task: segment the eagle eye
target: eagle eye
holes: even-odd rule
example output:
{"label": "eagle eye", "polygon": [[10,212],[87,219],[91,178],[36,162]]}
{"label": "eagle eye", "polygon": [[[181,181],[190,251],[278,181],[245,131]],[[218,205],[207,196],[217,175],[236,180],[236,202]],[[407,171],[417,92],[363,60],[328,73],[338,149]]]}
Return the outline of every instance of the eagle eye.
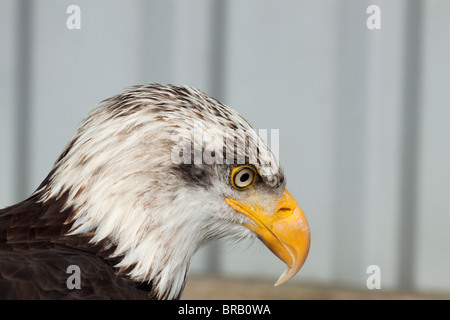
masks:
{"label": "eagle eye", "polygon": [[231,182],[234,188],[240,190],[247,189],[245,188],[249,188],[252,186],[256,179],[256,171],[250,166],[241,166],[233,169],[231,176]]}

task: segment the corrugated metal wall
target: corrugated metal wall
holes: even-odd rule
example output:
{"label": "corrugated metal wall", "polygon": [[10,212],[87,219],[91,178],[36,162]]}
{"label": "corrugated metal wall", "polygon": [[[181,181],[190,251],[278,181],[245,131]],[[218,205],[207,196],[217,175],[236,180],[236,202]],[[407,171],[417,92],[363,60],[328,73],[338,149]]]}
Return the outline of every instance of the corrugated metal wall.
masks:
{"label": "corrugated metal wall", "polygon": [[[152,82],[186,84],[200,88],[242,113],[258,129],[280,129],[280,157],[288,178],[288,188],[306,212],[312,232],[312,244],[309,259],[294,280],[350,285],[365,288],[368,265],[380,265],[382,288],[408,288],[450,291],[450,19],[450,3],[445,0],[424,1],[298,0],[210,0],[109,1],[0,0],[0,206],[5,206],[26,197],[38,186],[88,110],[100,101],[134,84]],[[192,264],[192,273],[217,273],[247,277],[270,277],[275,281],[285,266],[259,244],[230,247],[225,243],[217,243],[199,252]],[[367,7],[374,4],[381,8],[381,30],[370,30],[366,27]],[[81,30],[68,30],[66,8],[74,3],[81,8]]]}

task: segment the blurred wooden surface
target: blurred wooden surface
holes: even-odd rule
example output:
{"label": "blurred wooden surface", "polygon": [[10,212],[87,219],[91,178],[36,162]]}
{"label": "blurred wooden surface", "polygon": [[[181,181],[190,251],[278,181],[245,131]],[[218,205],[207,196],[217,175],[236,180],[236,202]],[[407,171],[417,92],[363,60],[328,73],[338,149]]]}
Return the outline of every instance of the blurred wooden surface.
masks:
{"label": "blurred wooden surface", "polygon": [[273,284],[264,280],[259,281],[255,280],[213,277],[205,277],[191,276],[188,280],[182,299],[187,300],[285,300],[346,300],[379,299],[393,300],[394,299],[450,299],[450,293],[426,293],[404,292],[397,292],[380,289],[381,290],[358,289],[339,287],[311,284],[293,284],[287,283],[275,288]]}

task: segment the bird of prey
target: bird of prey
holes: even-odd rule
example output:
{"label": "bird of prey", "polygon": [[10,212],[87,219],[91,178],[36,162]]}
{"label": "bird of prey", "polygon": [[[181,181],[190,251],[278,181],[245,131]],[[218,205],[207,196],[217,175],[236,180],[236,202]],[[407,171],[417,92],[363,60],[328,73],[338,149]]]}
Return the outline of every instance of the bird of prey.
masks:
{"label": "bird of prey", "polygon": [[[49,174],[31,196],[22,202],[0,210],[0,298],[7,299],[179,299],[184,289],[191,257],[202,247],[218,238],[229,238],[237,241],[248,238],[258,238],[288,266],[276,284],[284,283],[295,275],[303,264],[309,251],[310,235],[307,221],[296,201],[285,188],[286,180],[276,158],[249,123],[235,111],[197,89],[186,86],[152,84],[131,87],[121,93],[103,101],[86,116],[76,134],[68,143]],[[71,270],[78,270],[78,286],[70,286]]]}

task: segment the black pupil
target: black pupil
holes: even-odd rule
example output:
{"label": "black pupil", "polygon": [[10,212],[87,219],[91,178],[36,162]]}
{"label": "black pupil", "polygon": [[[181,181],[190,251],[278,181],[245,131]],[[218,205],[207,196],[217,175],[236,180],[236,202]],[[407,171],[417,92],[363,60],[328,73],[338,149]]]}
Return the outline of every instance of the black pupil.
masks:
{"label": "black pupil", "polygon": [[240,178],[240,182],[244,182],[248,180],[249,179],[249,175],[248,173],[244,173]]}

